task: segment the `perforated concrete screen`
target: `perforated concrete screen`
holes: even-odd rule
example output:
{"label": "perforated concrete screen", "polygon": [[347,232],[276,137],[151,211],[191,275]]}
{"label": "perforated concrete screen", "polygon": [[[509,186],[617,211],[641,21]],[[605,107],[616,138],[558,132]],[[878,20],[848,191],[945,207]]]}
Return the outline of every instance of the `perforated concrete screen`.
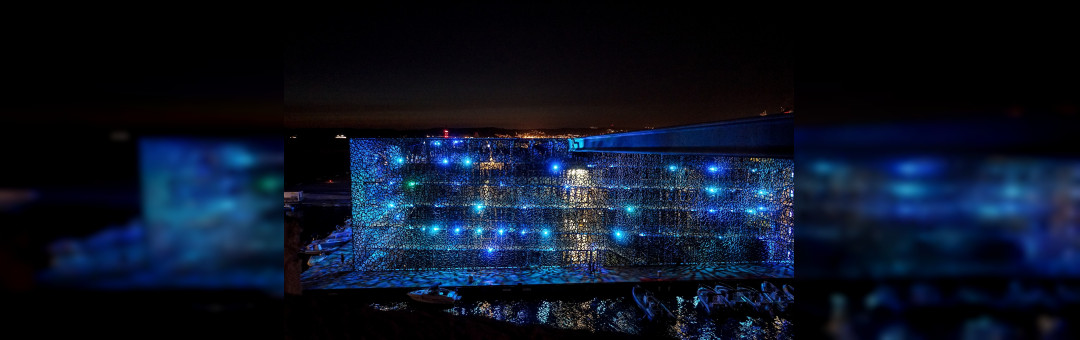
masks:
{"label": "perforated concrete screen", "polygon": [[566,139],[442,138],[350,139],[351,156],[353,249],[358,270],[568,266],[633,266],[673,264],[793,262],[793,235],[792,227],[793,160],[686,155],[570,152]]}

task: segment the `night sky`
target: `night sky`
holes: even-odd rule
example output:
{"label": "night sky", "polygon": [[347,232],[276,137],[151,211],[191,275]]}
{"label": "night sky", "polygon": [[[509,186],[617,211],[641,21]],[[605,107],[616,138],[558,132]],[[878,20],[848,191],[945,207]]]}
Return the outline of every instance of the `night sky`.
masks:
{"label": "night sky", "polygon": [[180,134],[202,133],[220,129],[222,134],[235,135],[257,130],[281,129],[281,37],[277,33],[278,22],[247,9],[242,13],[223,6],[212,11],[197,6],[151,10],[99,4],[73,6],[60,13],[34,4],[11,10],[20,18],[2,23],[5,52],[3,70],[4,100],[0,101],[0,110],[3,114],[0,132],[31,137],[50,132],[55,136],[86,133],[87,129],[101,129],[105,135],[116,129],[165,129]]}
{"label": "night sky", "polygon": [[335,127],[407,129],[491,127],[522,129],[603,126],[630,129],[671,126],[755,116],[764,111],[773,114],[794,106],[794,29],[782,13],[739,13],[693,8],[576,5],[572,7],[383,7],[352,11],[321,11],[306,15],[293,15],[285,26],[284,77],[285,128]]}

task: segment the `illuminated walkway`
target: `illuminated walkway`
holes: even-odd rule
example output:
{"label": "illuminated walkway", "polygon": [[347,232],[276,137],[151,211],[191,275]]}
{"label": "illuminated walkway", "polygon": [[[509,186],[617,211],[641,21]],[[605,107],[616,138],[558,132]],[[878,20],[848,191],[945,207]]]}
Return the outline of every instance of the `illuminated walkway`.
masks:
{"label": "illuminated walkway", "polygon": [[[301,280],[304,290],[378,288],[425,287],[437,282],[445,286],[482,286],[515,285],[519,283],[525,285],[638,282],[644,277],[656,276],[659,267],[634,267],[600,268],[593,272],[585,268],[547,268],[525,269],[487,268],[452,270],[410,270],[367,272],[351,271],[348,266],[341,266],[341,254],[345,254],[345,261],[350,262],[349,251],[340,251],[327,257],[322,263],[318,263],[301,274]],[[680,281],[706,281],[740,279],[764,279],[769,278],[788,279],[794,277],[793,264],[718,264],[663,267],[662,278],[676,278]],[[471,274],[474,281],[468,282]]]}

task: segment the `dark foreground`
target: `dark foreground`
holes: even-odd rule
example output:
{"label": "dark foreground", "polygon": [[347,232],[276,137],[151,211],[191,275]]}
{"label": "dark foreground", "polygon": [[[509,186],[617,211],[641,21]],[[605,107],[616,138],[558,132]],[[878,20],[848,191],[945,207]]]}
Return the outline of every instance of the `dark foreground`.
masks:
{"label": "dark foreground", "polygon": [[81,291],[66,289],[62,290],[38,290],[6,293],[0,297],[7,315],[0,324],[4,333],[0,337],[10,339],[30,337],[44,339],[151,339],[158,338],[181,339],[256,339],[281,337],[281,324],[284,301],[281,297],[269,296],[261,292],[244,290],[153,290]]}
{"label": "dark foreground", "polygon": [[[328,292],[305,291],[303,295],[276,298],[249,291],[163,291],[83,292],[61,291],[10,292],[1,295],[7,315],[0,324],[10,338],[129,339],[165,338],[186,339],[249,339],[278,338],[284,333],[286,339],[520,339],[613,339],[670,338],[671,323],[649,328],[620,297],[619,289],[592,289],[573,292],[569,284],[550,291],[533,291],[533,296],[512,291],[471,292],[458,309],[421,308],[404,297],[404,290],[376,289]],[[986,278],[975,280],[890,280],[886,281],[798,280],[795,309],[788,318],[792,338],[810,338],[1033,339],[1077,339],[1080,322],[1080,282],[1073,280],[1008,280]],[[618,315],[638,332],[634,334],[605,331],[604,318],[586,317],[584,324],[599,330],[561,328],[566,324],[520,322],[515,307],[534,305],[548,300],[551,310],[597,310],[598,315]],[[734,326],[734,331],[714,333],[719,338],[739,338],[740,334],[760,331],[758,339],[784,338],[735,316],[717,316],[712,319],[719,328]],[[612,302],[604,305],[609,310],[590,309],[597,295]],[[669,303],[679,289],[672,287],[672,293],[656,289],[657,293]],[[701,331],[687,330],[691,338],[710,338]]]}
{"label": "dark foreground", "polygon": [[[795,323],[789,313],[768,314],[736,312],[708,314],[695,300],[696,282],[654,282],[641,284],[654,292],[674,315],[674,319],[648,320],[630,297],[631,283],[580,284],[485,287],[461,287],[459,291],[464,297],[452,306],[434,306],[411,301],[406,296],[407,288],[332,290],[306,291],[303,296],[288,299],[287,330],[292,338],[334,339],[339,338],[501,339],[568,339],[685,338],[704,339],[727,338],[793,338]],[[754,279],[739,282],[748,285],[760,283]]]}
{"label": "dark foreground", "polygon": [[286,339],[471,339],[611,339],[646,338],[627,334],[561,329],[537,325],[521,325],[481,317],[453,315],[438,309],[383,311],[373,308],[368,302],[354,298],[345,298],[333,296],[306,296],[286,299]]}

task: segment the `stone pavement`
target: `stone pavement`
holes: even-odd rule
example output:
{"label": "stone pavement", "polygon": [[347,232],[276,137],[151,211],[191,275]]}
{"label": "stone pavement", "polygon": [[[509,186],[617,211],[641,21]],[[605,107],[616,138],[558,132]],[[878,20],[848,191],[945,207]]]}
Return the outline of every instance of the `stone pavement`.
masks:
{"label": "stone pavement", "polygon": [[644,277],[655,277],[660,269],[662,278],[673,278],[679,281],[707,281],[741,279],[794,279],[793,263],[775,264],[726,264],[718,263],[699,265],[598,268],[595,272],[582,267],[533,268],[485,268],[375,271],[368,272],[354,271],[346,265],[341,265],[342,253],[346,263],[351,261],[347,247],[332,254],[302,273],[300,279],[304,290],[376,288],[401,288],[426,287],[438,281],[444,286],[471,286],[534,285],[590,283],[640,282]]}

